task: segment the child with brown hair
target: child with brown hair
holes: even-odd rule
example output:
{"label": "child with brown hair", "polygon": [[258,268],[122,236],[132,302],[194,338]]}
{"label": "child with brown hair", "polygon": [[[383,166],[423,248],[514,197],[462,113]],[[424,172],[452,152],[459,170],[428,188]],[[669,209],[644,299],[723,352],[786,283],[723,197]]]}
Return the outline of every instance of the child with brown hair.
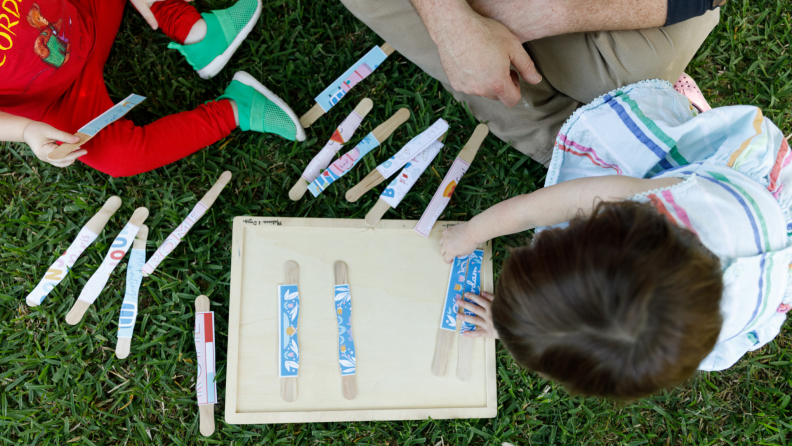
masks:
{"label": "child with brown hair", "polygon": [[687,380],[697,370],[724,370],[738,361],[741,356],[770,342],[779,332],[792,302],[789,275],[792,253],[789,235],[792,227],[792,155],[780,130],[755,107],[737,106],[708,109],[678,93],[667,82],[647,81],[611,92],[575,112],[559,132],[544,189],[499,203],[465,223],[446,230],[440,243],[445,261],[472,252],[478,244],[498,236],[538,228],[531,245],[513,250],[503,266],[495,295],[468,296],[476,303],[459,303],[478,315],[459,317],[483,327],[479,335],[499,337],[518,363],[559,382],[574,393],[623,399],[639,398]]}
{"label": "child with brown hair", "polygon": [[[252,76],[242,71],[236,73],[223,95],[192,110],[165,117],[145,126],[137,126],[129,120],[122,118],[106,127],[79,149],[61,160],[51,161],[46,157],[60,142],[77,143],[80,139],[72,134],[113,105],[104,82],[103,71],[122,19],[126,0],[4,0],[0,7],[0,141],[27,142],[38,159],[65,168],[77,159],[96,169],[114,176],[131,176],[157,168],[185,157],[227,136],[236,128],[280,135],[288,140],[305,140],[305,135],[296,115],[286,104]],[[256,24],[262,10],[261,0],[239,0],[229,8],[201,14],[183,0],[135,0],[135,4],[174,41],[169,47],[177,49],[202,78],[207,79],[219,73]]]}

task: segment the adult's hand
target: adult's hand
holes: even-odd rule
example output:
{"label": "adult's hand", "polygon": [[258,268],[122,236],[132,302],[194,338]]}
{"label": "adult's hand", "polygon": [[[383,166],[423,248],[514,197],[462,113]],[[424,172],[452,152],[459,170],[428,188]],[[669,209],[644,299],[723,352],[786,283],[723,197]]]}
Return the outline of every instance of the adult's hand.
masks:
{"label": "adult's hand", "polygon": [[[150,8],[152,4],[158,1],[163,1],[161,0],[129,0],[151,27],[154,30],[158,29],[158,23],[155,17]],[[184,1],[191,2],[195,0],[186,0]]]}
{"label": "adult's hand", "polygon": [[[528,82],[534,84],[539,83],[542,79],[530,57],[522,46],[518,38],[503,25],[494,20],[481,16],[470,9],[465,0],[460,4],[454,0],[434,0],[421,3],[413,0],[415,5],[439,51],[442,65],[453,89],[467,94],[499,100],[509,107],[516,105],[521,97],[518,73]],[[511,70],[512,65],[516,71]]]}
{"label": "adult's hand", "polygon": [[78,158],[86,154],[87,150],[83,149],[79,149],[69,154],[61,160],[49,160],[47,155],[58,147],[57,141],[68,143],[77,143],[81,140],[79,137],[57,129],[42,122],[32,121],[26,125],[23,134],[24,141],[29,145],[36,156],[43,161],[62,168],[69,166]]}

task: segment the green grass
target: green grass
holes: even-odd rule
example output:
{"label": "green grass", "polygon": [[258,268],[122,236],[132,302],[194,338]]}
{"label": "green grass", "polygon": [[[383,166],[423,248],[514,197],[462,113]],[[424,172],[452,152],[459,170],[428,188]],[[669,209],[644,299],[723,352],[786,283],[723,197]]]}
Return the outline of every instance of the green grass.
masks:
{"label": "green grass", "polygon": [[[787,445],[792,439],[792,424],[789,420],[792,348],[787,332],[725,373],[702,373],[683,386],[623,407],[597,399],[570,396],[562,389],[517,366],[501,347],[498,356],[498,415],[496,419],[436,421],[232,426],[222,424],[232,217],[239,215],[363,218],[377,196],[370,192],[357,204],[346,203],[341,194],[396,148],[388,143],[318,199],[290,202],[286,193],[312,155],[326,140],[337,123],[366,95],[376,103],[355,141],[401,106],[409,106],[414,116],[391,139],[400,144],[441,116],[452,123],[446,149],[396,211],[390,211],[386,218],[418,219],[456,153],[474,128],[475,120],[434,81],[397,53],[309,132],[306,143],[285,143],[282,138],[237,132],[200,153],[153,172],[128,179],[113,179],[78,164],[64,171],[39,162],[25,145],[0,143],[0,270],[0,445],[211,444],[255,445],[274,444],[454,444],[626,444],[750,444]],[[200,80],[175,51],[165,49],[169,39],[145,27],[141,18],[129,7],[106,70],[107,87],[116,101],[133,92],[150,97],[129,115],[139,125],[195,106],[220,94],[237,68],[257,76],[301,113],[312,107],[314,95],[380,39],[348,13],[338,1],[270,1],[260,22],[224,73],[209,82]],[[688,69],[715,105],[746,104],[761,106],[786,134],[792,133],[791,1],[730,1],[721,21]],[[135,206],[150,208],[149,256],[224,168],[235,176],[217,203],[152,278],[144,280],[132,354],[123,362],[113,356],[125,271],[124,261],[79,327],[65,325],[63,318]],[[546,169],[490,136],[442,218],[466,220],[500,200],[531,191],[543,183]],[[199,292],[211,296],[217,316],[220,403],[217,408],[217,433],[207,440],[198,434],[194,392],[193,301]],[[23,299],[103,200],[114,193],[125,199],[122,209],[40,308],[28,309]],[[495,265],[501,264],[509,247],[521,243],[525,235],[497,239]],[[223,7],[232,0],[197,1],[200,10]]]}

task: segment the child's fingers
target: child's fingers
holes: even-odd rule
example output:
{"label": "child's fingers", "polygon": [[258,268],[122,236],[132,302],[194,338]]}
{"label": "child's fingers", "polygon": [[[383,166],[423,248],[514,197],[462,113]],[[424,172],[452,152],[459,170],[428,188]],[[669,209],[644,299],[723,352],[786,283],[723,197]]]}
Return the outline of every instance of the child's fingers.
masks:
{"label": "child's fingers", "polygon": [[71,153],[65,157],[59,160],[53,161],[51,162],[54,166],[62,168],[67,167],[73,164],[77,158],[87,154],[87,150],[82,149]]}
{"label": "child's fingers", "polygon": [[478,328],[474,331],[468,331],[464,333],[463,332],[463,336],[470,337],[492,337],[491,333],[490,333],[486,330],[480,327],[476,327]]}
{"label": "child's fingers", "polygon": [[133,5],[147,22],[151,27],[155,31],[158,27],[158,23],[154,15],[151,11],[149,5],[143,0],[130,0]]}
{"label": "child's fingers", "polygon": [[44,132],[44,136],[49,139],[66,143],[70,143],[74,144],[80,141],[79,137],[69,133],[62,131],[50,126],[47,126]]}
{"label": "child's fingers", "polygon": [[477,304],[478,306],[482,307],[487,310],[489,309],[491,305],[491,301],[483,298],[481,296],[471,293],[465,293],[465,297],[471,300]]}
{"label": "child's fingers", "polygon": [[481,297],[491,302],[493,300],[494,296],[494,295],[490,293],[485,291],[481,291]]}
{"label": "child's fingers", "polygon": [[480,326],[486,325],[487,321],[481,317],[477,316],[471,316],[463,314],[459,314],[458,317],[459,320],[470,323]]}
{"label": "child's fingers", "polygon": [[482,316],[482,317],[486,316],[486,310],[480,306],[474,303],[470,302],[466,302],[463,300],[459,300],[458,304],[460,308],[464,308],[478,316]]}

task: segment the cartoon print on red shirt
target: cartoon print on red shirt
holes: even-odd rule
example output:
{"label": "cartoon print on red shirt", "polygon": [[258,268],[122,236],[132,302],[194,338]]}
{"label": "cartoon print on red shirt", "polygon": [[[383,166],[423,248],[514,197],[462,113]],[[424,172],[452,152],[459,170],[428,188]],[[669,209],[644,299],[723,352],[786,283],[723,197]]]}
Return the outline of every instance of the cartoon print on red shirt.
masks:
{"label": "cartoon print on red shirt", "polygon": [[62,32],[63,24],[63,18],[59,19],[55,24],[50,23],[43,15],[38,4],[34,2],[27,16],[27,20],[30,25],[42,31],[35,42],[34,49],[35,53],[47,64],[53,67],[58,68],[67,62],[69,58],[71,45],[66,39]]}

